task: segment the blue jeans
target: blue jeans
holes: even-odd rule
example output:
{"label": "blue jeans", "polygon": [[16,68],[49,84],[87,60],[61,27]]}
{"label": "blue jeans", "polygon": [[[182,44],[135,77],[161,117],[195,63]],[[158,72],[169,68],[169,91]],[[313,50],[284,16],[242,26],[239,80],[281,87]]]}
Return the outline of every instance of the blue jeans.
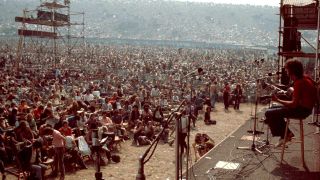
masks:
{"label": "blue jeans", "polygon": [[[279,136],[282,138],[284,138],[286,123],[284,119],[285,118],[305,118],[309,116],[312,112],[312,109],[304,108],[305,107],[290,108],[283,106],[274,106],[276,107],[272,107],[265,112],[266,120],[265,122],[269,125],[271,132],[273,136]],[[289,130],[288,128],[288,132],[292,132]]]}
{"label": "blue jeans", "polygon": [[55,147],[54,150],[55,148],[54,163],[55,167],[54,169],[55,173],[61,172],[60,173],[61,177],[64,177],[65,175],[64,158],[64,147]]}
{"label": "blue jeans", "polygon": [[234,108],[235,110],[239,110],[239,106],[240,104],[241,98],[236,96],[234,100]]}

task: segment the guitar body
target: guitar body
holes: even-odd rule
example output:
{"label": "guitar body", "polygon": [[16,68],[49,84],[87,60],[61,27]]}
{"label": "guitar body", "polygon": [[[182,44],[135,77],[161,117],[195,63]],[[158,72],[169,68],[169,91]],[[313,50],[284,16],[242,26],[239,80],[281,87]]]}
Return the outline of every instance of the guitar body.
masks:
{"label": "guitar body", "polygon": [[269,98],[271,99],[273,95],[276,95],[279,99],[286,100],[292,100],[293,92],[294,92],[294,88],[292,87],[287,88],[287,90],[286,91],[280,88],[275,85],[267,83],[264,83],[264,86],[267,87],[271,88],[273,92],[270,94],[272,95],[260,97],[260,100],[265,100]]}

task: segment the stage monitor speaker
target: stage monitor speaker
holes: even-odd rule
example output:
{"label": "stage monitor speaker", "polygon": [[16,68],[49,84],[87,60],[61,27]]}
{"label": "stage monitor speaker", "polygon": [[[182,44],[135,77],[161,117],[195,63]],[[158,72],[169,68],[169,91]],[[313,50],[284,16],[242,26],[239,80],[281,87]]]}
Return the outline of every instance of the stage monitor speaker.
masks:
{"label": "stage monitor speaker", "polygon": [[297,27],[296,29],[297,23],[297,19],[293,17],[289,17],[284,19],[284,23],[283,40],[283,51],[285,52],[292,51],[296,51],[296,45]]}

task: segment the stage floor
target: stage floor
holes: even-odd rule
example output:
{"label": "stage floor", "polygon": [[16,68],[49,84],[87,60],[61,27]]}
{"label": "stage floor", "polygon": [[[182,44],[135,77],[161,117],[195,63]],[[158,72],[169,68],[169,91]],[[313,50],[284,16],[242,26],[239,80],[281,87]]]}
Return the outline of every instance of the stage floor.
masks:
{"label": "stage floor", "polygon": [[[252,120],[248,121],[242,126],[213,149],[204,156],[188,170],[188,179],[206,180],[207,179],[260,179],[258,180],[270,179],[274,180],[279,179],[289,179],[320,180],[320,135],[315,133],[317,127],[306,124],[312,119],[310,117],[304,121],[305,145],[305,162],[308,168],[304,168],[301,161],[300,143],[293,143],[299,139],[299,126],[298,121],[294,122],[293,119],[290,125],[291,129],[294,133],[296,138],[289,142],[285,152],[283,165],[280,165],[281,148],[274,148],[274,146],[263,148],[259,148],[263,153],[251,150],[252,144],[252,135],[247,132],[247,131],[252,129]],[[265,132],[257,137],[260,142],[266,139],[267,126],[259,121],[257,130]],[[275,144],[279,138],[269,136],[270,143]],[[242,146],[251,148],[249,150],[237,149]],[[255,142],[256,147],[260,147],[263,143]]]}

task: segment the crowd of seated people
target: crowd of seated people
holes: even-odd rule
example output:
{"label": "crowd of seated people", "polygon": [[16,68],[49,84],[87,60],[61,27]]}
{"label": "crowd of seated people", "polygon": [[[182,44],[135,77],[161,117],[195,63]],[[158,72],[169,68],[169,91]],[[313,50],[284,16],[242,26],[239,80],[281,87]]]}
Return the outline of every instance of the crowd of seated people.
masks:
{"label": "crowd of seated people", "polygon": [[[14,159],[20,160],[18,168],[34,178],[43,179],[48,168],[45,162],[46,159],[53,159],[53,169],[51,175],[55,177],[60,173],[60,179],[64,178],[66,169],[83,169],[87,168],[77,142],[79,137],[84,137],[85,142],[89,148],[92,146],[92,133],[95,129],[99,129],[99,139],[101,140],[107,136],[111,138],[110,142],[101,149],[101,152],[106,154],[108,161],[112,161],[112,154],[118,150],[116,147],[116,140],[120,141],[129,140],[131,136],[136,145],[139,146],[150,144],[164,125],[164,115],[160,106],[153,108],[147,102],[141,103],[138,98],[123,101],[117,93],[113,93],[110,98],[106,97],[101,100],[95,97],[92,99],[85,99],[85,96],[90,95],[87,90],[83,95],[80,94],[77,101],[71,98],[69,103],[57,99],[57,103],[52,103],[51,100],[45,101],[37,100],[36,104],[25,99],[13,98],[11,104],[1,108],[1,137],[0,141],[3,153],[0,164],[1,171],[5,177],[4,167],[17,164]],[[30,158],[24,158],[20,157],[21,153],[29,154]],[[33,159],[34,153],[37,156],[37,160]],[[3,99],[7,101],[10,94]],[[98,104],[103,101],[105,104]],[[137,107],[143,107],[141,110]],[[168,130],[166,132],[168,137]],[[16,105],[17,101],[19,105]]]}
{"label": "crowd of seated people", "polygon": [[[116,50],[108,47],[106,52],[104,48],[100,49],[111,58],[92,58],[66,61],[62,68],[52,69],[46,68],[46,61],[41,64],[44,68],[34,69],[23,68],[18,70],[11,68],[9,63],[7,68],[0,72],[0,131],[1,135],[0,142],[1,153],[0,170],[5,176],[3,169],[18,164],[13,161],[19,159],[19,151],[38,152],[41,166],[34,168],[44,170],[48,159],[53,159],[53,176],[59,175],[63,179],[65,170],[86,168],[85,156],[90,156],[92,141],[92,132],[98,128],[100,141],[108,136],[110,140],[101,150],[106,156],[109,162],[113,161],[112,157],[120,150],[118,145],[130,138],[135,146],[149,145],[157,136],[161,130],[165,129],[161,139],[167,143],[170,129],[166,117],[173,108],[184,100],[188,100],[193,116],[193,126],[195,126],[198,111],[201,110],[209,93],[208,87],[198,88],[197,96],[190,98],[189,93],[190,85],[186,79],[182,79],[190,69],[200,64],[208,66],[208,72],[216,72],[205,77],[207,81],[214,76],[219,83],[217,87],[225,81],[243,82],[245,86],[250,86],[246,81],[249,73],[246,62],[239,59],[231,63],[230,59],[236,58],[240,54],[244,54],[248,58],[260,55],[255,50],[237,54],[226,51],[207,53],[212,59],[203,58],[203,53],[192,51],[179,54],[173,49],[146,49],[145,51],[140,48],[124,49],[120,48]],[[39,180],[43,177],[39,170],[33,173],[31,166],[39,164],[31,158],[24,161],[19,168],[36,176]],[[100,64],[105,64],[105,69],[98,68]],[[75,67],[80,68],[71,70],[63,67]],[[239,67],[245,68],[244,72],[238,72]],[[175,62],[166,57],[168,57],[177,58]],[[185,62],[180,62],[178,58],[185,58]],[[191,58],[199,55],[200,60]],[[75,168],[64,168],[69,165]],[[116,53],[118,57],[114,57]]]}

